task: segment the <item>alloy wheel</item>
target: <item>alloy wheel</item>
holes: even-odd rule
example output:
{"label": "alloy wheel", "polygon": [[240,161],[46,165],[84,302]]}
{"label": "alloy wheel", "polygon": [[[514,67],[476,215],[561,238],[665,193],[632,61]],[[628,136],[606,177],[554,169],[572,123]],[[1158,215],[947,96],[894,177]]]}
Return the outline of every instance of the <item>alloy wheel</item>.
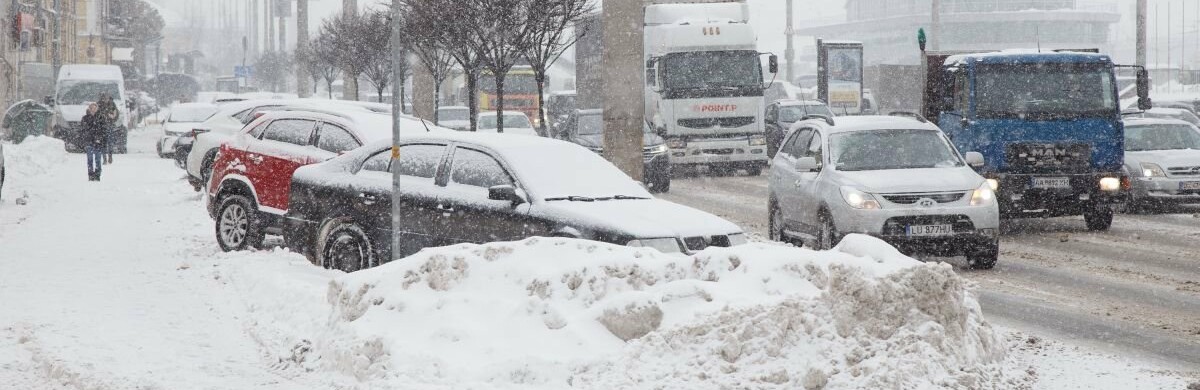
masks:
{"label": "alloy wheel", "polygon": [[233,204],[225,208],[221,216],[220,227],[220,232],[221,238],[229,247],[238,248],[243,247],[249,228],[249,219],[246,211],[240,204]]}

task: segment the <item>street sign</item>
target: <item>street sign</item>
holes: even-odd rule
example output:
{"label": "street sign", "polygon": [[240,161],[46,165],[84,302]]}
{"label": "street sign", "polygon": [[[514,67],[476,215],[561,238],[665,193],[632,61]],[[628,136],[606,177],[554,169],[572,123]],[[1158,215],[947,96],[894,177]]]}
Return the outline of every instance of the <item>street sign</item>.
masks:
{"label": "street sign", "polygon": [[253,66],[247,66],[235,66],[234,71],[234,76],[241,78],[249,78],[253,76],[254,72]]}

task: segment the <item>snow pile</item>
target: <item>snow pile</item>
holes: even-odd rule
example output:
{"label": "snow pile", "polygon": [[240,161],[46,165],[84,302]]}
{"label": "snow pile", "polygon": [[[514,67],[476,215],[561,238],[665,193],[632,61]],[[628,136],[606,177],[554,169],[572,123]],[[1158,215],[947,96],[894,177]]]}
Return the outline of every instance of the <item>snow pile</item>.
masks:
{"label": "snow pile", "polygon": [[1033,380],[1004,364],[1006,347],[982,315],[967,287],[947,264],[923,264],[902,255],[883,242],[864,236],[849,236],[835,251],[823,252],[764,244],[711,249],[689,257],[580,240],[535,238],[519,242],[456,246],[431,250],[370,270],[340,277],[330,282],[327,299],[332,307],[319,333],[296,344],[303,356],[289,358],[312,370],[319,366],[364,379],[447,388],[783,388],[1010,388]]}
{"label": "snow pile", "polygon": [[64,142],[57,139],[45,136],[32,136],[27,138],[20,144],[4,144],[4,153],[6,174],[11,178],[15,176],[32,177],[45,174],[61,166],[67,158]]}

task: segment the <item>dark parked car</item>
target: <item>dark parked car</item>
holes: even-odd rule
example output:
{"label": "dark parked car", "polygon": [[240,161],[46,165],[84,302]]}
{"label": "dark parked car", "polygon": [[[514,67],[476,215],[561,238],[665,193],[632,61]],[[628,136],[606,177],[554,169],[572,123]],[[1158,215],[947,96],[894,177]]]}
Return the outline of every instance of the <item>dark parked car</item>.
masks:
{"label": "dark parked car", "polygon": [[[399,160],[392,164],[390,141],[375,142],[324,163],[298,169],[292,179],[285,240],[289,248],[305,254],[316,264],[351,272],[412,254],[423,248],[456,244],[518,240],[533,236],[571,237],[632,246],[651,247],[663,252],[690,253],[711,246],[733,246],[747,241],[740,227],[706,212],[658,199],[602,157],[578,145],[541,137],[517,137],[499,134],[433,133],[400,141]],[[399,170],[402,231],[398,232],[404,247],[391,249],[392,170]]]}
{"label": "dark parked car", "polygon": [[778,150],[782,141],[794,123],[809,115],[819,115],[829,117],[835,116],[827,105],[819,101],[785,100],[776,101],[767,107],[765,113],[765,130],[769,157],[773,158]]}
{"label": "dark parked car", "polygon": [[[644,128],[643,143],[644,183],[651,192],[658,193],[664,193],[669,191],[672,177],[672,172],[668,154],[668,149],[663,138],[653,132],[647,124]],[[603,110],[597,109],[590,110],[577,110],[567,116],[560,128],[562,132],[558,134],[561,139],[583,146],[599,154],[603,154],[604,148],[603,130],[604,126],[603,117]]]}

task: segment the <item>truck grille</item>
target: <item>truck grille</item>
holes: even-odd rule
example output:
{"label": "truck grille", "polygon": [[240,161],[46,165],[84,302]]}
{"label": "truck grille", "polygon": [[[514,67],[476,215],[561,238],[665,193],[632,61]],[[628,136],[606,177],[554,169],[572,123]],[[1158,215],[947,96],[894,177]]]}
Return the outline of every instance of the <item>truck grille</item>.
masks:
{"label": "truck grille", "polygon": [[1195,166],[1193,167],[1172,167],[1168,168],[1168,172],[1169,176],[1176,177],[1180,176],[1187,177],[1193,177],[1200,176],[1200,166]]}
{"label": "truck grille", "polygon": [[1008,164],[1013,173],[1086,173],[1090,168],[1091,146],[1087,144],[1018,143],[1008,145],[1006,155]]}
{"label": "truck grille", "polygon": [[913,193],[891,194],[883,194],[883,198],[892,203],[899,204],[915,204],[920,200],[926,198],[931,199],[938,203],[950,203],[955,202],[961,199],[965,196],[965,192],[945,192],[943,193]]}
{"label": "truck grille", "polygon": [[733,128],[747,126],[755,122],[755,117],[726,117],[724,118],[705,118],[683,119],[678,120],[678,124],[683,127],[697,129],[703,129],[716,127]]}

